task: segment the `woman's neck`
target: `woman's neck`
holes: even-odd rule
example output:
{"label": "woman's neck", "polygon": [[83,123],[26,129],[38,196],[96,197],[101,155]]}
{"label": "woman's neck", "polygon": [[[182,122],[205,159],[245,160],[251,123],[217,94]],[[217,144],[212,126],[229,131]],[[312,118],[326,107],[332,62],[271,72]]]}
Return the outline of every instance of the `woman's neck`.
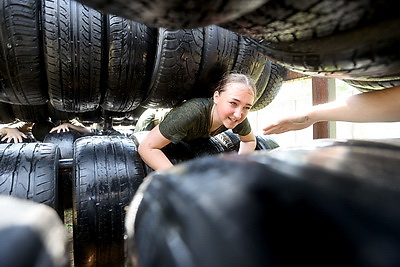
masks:
{"label": "woman's neck", "polygon": [[211,110],[210,123],[210,133],[214,132],[219,129],[222,125],[222,124],[219,119],[218,114],[216,112],[216,106],[214,103]]}

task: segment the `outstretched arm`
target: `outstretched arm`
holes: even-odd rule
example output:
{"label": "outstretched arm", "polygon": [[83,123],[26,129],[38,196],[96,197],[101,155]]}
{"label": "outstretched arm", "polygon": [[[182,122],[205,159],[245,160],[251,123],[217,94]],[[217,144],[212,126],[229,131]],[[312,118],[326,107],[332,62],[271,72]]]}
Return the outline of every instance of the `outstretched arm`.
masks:
{"label": "outstretched arm", "polygon": [[277,134],[289,131],[304,129],[319,121],[337,121],[360,122],[389,122],[400,121],[400,106],[398,102],[400,99],[400,86],[387,89],[379,90],[354,95],[344,100],[314,106],[304,112],[284,117],[264,127],[264,134]]}
{"label": "outstretched arm", "polygon": [[172,167],[173,165],[169,159],[166,156],[161,149],[170,143],[171,141],[163,136],[160,131],[158,125],[151,130],[147,136],[143,139],[138,148],[138,152],[141,157],[145,162],[148,165],[153,169],[157,171],[167,169]]}

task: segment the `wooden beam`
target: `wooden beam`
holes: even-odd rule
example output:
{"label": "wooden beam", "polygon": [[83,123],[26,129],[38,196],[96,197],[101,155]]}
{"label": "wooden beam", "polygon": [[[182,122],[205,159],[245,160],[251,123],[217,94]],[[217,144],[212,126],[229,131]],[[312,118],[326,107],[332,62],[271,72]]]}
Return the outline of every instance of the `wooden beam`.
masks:
{"label": "wooden beam", "polygon": [[285,77],[284,78],[284,82],[288,82],[295,81],[303,79],[309,78],[311,77],[302,73],[296,72],[289,70],[287,70],[287,73]]}
{"label": "wooden beam", "polygon": [[[326,103],[329,101],[328,80],[325,78],[316,77],[312,77],[312,101],[313,105],[316,105]],[[328,121],[323,121],[325,122],[319,122],[314,124],[313,127],[313,139],[328,138],[329,136]]]}

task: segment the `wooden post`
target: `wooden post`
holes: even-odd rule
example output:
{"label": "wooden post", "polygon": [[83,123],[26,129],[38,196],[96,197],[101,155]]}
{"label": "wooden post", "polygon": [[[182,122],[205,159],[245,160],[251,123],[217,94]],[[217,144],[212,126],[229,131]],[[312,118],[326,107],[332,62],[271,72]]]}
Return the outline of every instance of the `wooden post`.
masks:
{"label": "wooden post", "polygon": [[[329,101],[328,80],[325,78],[316,77],[312,77],[312,104],[315,105],[326,103]],[[322,122],[314,123],[313,128],[313,139],[328,138],[329,138],[329,133],[328,124],[327,120]]]}

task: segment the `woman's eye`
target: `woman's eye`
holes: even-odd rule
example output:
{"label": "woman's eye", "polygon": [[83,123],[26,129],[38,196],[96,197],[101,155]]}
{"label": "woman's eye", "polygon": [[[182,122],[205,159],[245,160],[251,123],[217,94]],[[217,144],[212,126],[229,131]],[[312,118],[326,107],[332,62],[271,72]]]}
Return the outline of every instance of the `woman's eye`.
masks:
{"label": "woman's eye", "polygon": [[228,102],[232,105],[236,105],[236,103],[234,102]]}

